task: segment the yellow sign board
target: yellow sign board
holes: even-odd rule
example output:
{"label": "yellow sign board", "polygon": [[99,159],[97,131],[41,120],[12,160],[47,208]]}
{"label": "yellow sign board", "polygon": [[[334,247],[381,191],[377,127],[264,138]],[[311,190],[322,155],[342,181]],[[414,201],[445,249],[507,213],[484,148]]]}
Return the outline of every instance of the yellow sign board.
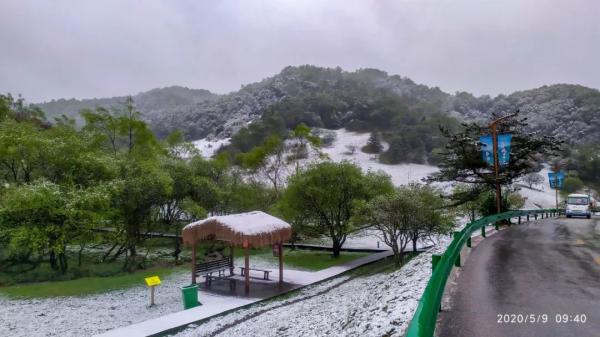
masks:
{"label": "yellow sign board", "polygon": [[147,286],[151,287],[153,286],[160,285],[161,283],[160,278],[157,276],[153,276],[145,278],[145,283],[146,281]]}

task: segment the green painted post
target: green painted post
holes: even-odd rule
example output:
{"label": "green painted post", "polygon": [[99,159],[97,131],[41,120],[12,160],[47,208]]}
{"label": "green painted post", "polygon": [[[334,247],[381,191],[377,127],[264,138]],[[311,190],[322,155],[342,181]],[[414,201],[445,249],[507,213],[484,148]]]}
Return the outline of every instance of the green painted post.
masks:
{"label": "green painted post", "polygon": [[[461,233],[458,231],[454,231],[453,235],[454,241],[458,241]],[[461,266],[460,251],[455,262],[455,265],[456,267],[460,267]]]}
{"label": "green painted post", "polygon": [[521,216],[519,216],[518,219],[518,224],[521,224]]}
{"label": "green painted post", "polygon": [[433,272],[441,259],[441,255],[436,254],[432,254],[432,272]]}
{"label": "green painted post", "polygon": [[530,220],[530,216],[528,212],[527,217],[527,222],[531,221]]}
{"label": "green painted post", "polygon": [[537,220],[538,216],[538,215],[536,212],[534,215],[535,220]]}
{"label": "green painted post", "polygon": [[481,236],[485,238],[486,236],[485,225],[481,227]]}
{"label": "green painted post", "polygon": [[472,247],[472,243],[471,238],[470,236],[467,240],[467,247],[471,248]]}
{"label": "green painted post", "polygon": [[500,230],[499,229],[499,227],[498,222],[495,222],[494,226],[496,231]]}

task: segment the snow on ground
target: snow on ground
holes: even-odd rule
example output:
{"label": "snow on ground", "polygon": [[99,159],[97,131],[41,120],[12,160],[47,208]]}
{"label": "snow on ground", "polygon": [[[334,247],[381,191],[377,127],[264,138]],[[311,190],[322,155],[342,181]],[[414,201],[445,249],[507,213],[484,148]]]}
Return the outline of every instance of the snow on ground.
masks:
{"label": "snow on ground", "polygon": [[[392,250],[384,242],[381,237],[380,231],[373,229],[365,229],[349,234],[342,248],[371,249]],[[330,247],[332,246],[332,239],[326,236],[318,238],[310,238],[298,243],[322,245]],[[425,240],[419,240],[417,244],[418,248],[430,247],[433,243],[427,239]],[[406,250],[412,250],[412,243],[410,243]]]}
{"label": "snow on ground", "polygon": [[181,293],[179,287],[189,284],[189,273],[179,273],[165,279],[156,292],[156,306],[148,307],[149,300],[148,289],[142,286],[120,291],[114,291],[106,293],[81,297],[62,297],[42,299],[11,300],[0,297],[0,336],[26,337],[49,336],[65,337],[72,336],[90,336],[114,328],[127,325],[182,309]]}
{"label": "snow on ground", "polygon": [[423,291],[431,274],[431,254],[440,252],[449,244],[449,239],[446,238],[435,248],[414,258],[399,270],[392,273],[380,273],[365,277],[341,276],[303,289],[297,295],[281,301],[260,304],[209,320],[198,326],[192,326],[175,336],[180,337],[220,336],[398,336],[402,336],[410,321]]}
{"label": "snow on ground", "polygon": [[[524,209],[551,208],[556,207],[556,197],[555,190],[550,188],[548,177],[549,168],[546,166],[538,173],[544,177],[544,181],[541,185],[533,186],[536,189],[531,189],[525,186],[528,186],[523,183],[519,184],[520,189],[518,192],[520,195],[526,198]],[[559,196],[559,203],[560,201],[560,194]]]}
{"label": "snow on ground", "polygon": [[[414,164],[407,164],[391,165],[380,163],[378,160],[377,155],[364,153],[360,150],[366,144],[371,133],[359,133],[348,131],[344,129],[334,130],[336,134],[336,139],[333,146],[321,149],[325,153],[334,161],[339,162],[343,160],[347,160],[355,163],[366,171],[367,170],[377,171],[382,170],[391,176],[392,180],[395,185],[403,185],[412,182],[419,182],[430,174],[438,171],[437,167],[428,165]],[[348,146],[357,146],[355,154],[349,154]],[[387,149],[387,143],[383,146]]]}
{"label": "snow on ground", "polygon": [[[44,299],[8,299],[0,296],[0,336],[23,337],[40,337],[44,336],[75,337],[91,336],[108,330],[162,316],[183,309],[180,287],[190,284],[190,271],[176,273],[163,279],[161,285],[156,288],[155,306],[149,307],[149,293],[148,288],[142,286],[99,294],[80,297],[60,297]],[[228,296],[224,297],[200,291],[201,302],[207,305],[216,306],[220,303],[238,301],[241,305],[249,303],[248,299]],[[257,268],[268,269],[277,269],[276,265],[270,262],[253,257],[252,262]],[[243,258],[236,259],[236,265],[243,265]],[[299,272],[295,273],[291,272],[289,276],[298,274],[299,279],[303,277],[303,273]],[[144,284],[141,278],[139,284]]]}
{"label": "snow on ground", "polygon": [[208,158],[212,157],[221,146],[224,146],[230,144],[230,138],[220,139],[216,139],[216,140],[204,138],[204,139],[197,140],[192,142],[195,146],[201,153],[202,157]]}
{"label": "snow on ground", "polygon": [[[320,149],[325,154],[333,161],[338,162],[345,160],[355,163],[365,171],[371,170],[376,171],[382,170],[391,176],[392,180],[395,185],[402,185],[411,182],[419,182],[430,174],[437,171],[437,167],[428,165],[414,164],[409,164],[389,165],[378,162],[377,155],[364,153],[360,150],[366,144],[371,133],[359,133],[348,131],[343,128],[335,131],[327,130],[336,134],[336,138],[332,146]],[[200,151],[204,157],[211,157],[220,146],[228,144],[231,139],[212,140],[202,139],[193,142]],[[310,153],[310,157],[306,160],[302,160],[301,166],[305,166],[318,160],[317,156],[313,153]],[[295,164],[291,163],[283,171],[284,178],[295,172]],[[348,146],[356,146],[356,150],[353,155],[349,153]],[[383,143],[385,149],[389,144]]]}

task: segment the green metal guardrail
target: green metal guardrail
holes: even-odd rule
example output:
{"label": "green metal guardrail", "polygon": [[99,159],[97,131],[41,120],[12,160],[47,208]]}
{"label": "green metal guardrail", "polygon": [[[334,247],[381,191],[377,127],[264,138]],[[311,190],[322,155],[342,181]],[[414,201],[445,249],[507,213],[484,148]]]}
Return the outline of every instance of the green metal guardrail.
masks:
{"label": "green metal guardrail", "polygon": [[539,210],[523,210],[511,211],[485,217],[468,224],[460,231],[454,232],[454,238],[446,250],[442,255],[432,255],[432,264],[433,272],[419,303],[412,320],[407,330],[406,337],[432,337],[434,333],[437,317],[441,307],[441,302],[446,283],[453,266],[461,266],[460,253],[464,245],[471,246],[471,234],[477,230],[481,229],[482,236],[485,237],[485,226],[495,224],[497,230],[498,221],[518,218],[518,223],[520,224],[524,216],[528,222],[532,216],[536,220],[540,217],[541,219],[562,214],[565,210],[557,209],[541,209]]}

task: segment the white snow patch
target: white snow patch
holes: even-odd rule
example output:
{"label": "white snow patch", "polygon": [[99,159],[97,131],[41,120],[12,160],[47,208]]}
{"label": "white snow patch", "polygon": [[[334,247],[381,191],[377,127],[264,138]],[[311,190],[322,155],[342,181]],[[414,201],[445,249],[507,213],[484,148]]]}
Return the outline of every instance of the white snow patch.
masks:
{"label": "white snow patch", "polygon": [[[547,165],[538,173],[544,177],[544,181],[541,185],[535,186],[541,190],[531,189],[525,186],[527,184],[521,183],[520,185],[521,189],[517,192],[526,199],[524,209],[552,208],[556,207],[556,191],[550,187],[548,179],[548,172],[550,171]],[[559,196],[559,203],[560,201],[560,194]]]}
{"label": "white snow patch", "polygon": [[[327,154],[332,161],[339,162],[347,160],[356,164],[366,171],[382,171],[390,175],[393,183],[397,186],[407,184],[411,182],[422,182],[422,179],[433,173],[438,171],[437,167],[429,165],[417,164],[407,164],[389,165],[378,162],[378,155],[364,153],[360,150],[366,144],[371,133],[359,133],[348,131],[342,128],[334,131],[336,134],[336,139],[332,146],[322,149],[323,153]],[[348,154],[348,146],[356,146],[358,150],[353,154]],[[389,146],[387,144],[383,144],[385,149]]]}
{"label": "white snow patch", "polygon": [[[77,337],[97,335],[103,332],[183,310],[181,287],[190,284],[191,278],[189,270],[165,277],[155,291],[155,306],[149,307],[149,289],[143,286],[80,297],[59,297],[43,299],[10,299],[0,296],[0,336],[23,337]],[[199,299],[206,306],[218,313],[224,305],[228,308],[247,304],[256,300],[242,297],[221,296],[201,290],[199,292]],[[292,271],[285,268],[285,280],[295,282],[297,277],[299,282],[310,281],[310,274],[299,271]],[[252,257],[252,262],[257,268],[276,270],[278,265],[257,257]],[[235,259],[235,265],[243,265],[243,258]],[[142,278],[139,284],[143,284]]]}
{"label": "white snow patch", "polygon": [[213,140],[205,138],[191,142],[200,151],[201,155],[206,158],[211,158],[215,154],[217,150],[223,146],[230,144],[230,138],[219,139]]}

